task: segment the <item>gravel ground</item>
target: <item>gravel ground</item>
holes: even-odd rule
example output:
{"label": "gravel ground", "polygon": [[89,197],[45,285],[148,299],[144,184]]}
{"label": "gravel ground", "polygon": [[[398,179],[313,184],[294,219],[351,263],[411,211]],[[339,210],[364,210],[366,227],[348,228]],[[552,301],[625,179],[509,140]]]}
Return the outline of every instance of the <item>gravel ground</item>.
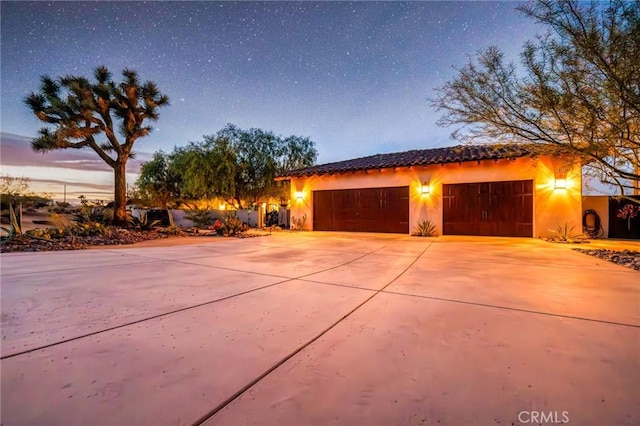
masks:
{"label": "gravel ground", "polygon": [[619,251],[615,250],[599,249],[588,249],[574,248],[573,250],[614,263],[640,271],[640,251],[624,250]]}
{"label": "gravel ground", "polygon": [[[134,244],[145,241],[161,239],[171,237],[179,237],[192,236],[222,238],[212,231],[196,231],[188,229],[177,233],[168,233],[160,229],[145,232],[123,229],[117,229],[115,235],[109,236],[105,236],[67,237],[48,240],[39,239],[26,236],[13,238],[12,240],[3,240],[0,246],[0,252],[32,252],[51,251],[74,250],[85,249],[91,246],[122,245]],[[247,232],[238,233],[232,237],[236,238],[250,238],[270,235],[269,231],[261,230],[250,230]]]}
{"label": "gravel ground", "polygon": [[143,232],[123,229],[117,229],[115,235],[107,236],[66,237],[57,239],[45,240],[25,236],[3,241],[0,247],[0,252],[30,252],[51,251],[72,250],[85,249],[91,246],[120,245],[133,244],[138,242],[163,238],[169,238],[169,234],[160,230],[156,230]]}

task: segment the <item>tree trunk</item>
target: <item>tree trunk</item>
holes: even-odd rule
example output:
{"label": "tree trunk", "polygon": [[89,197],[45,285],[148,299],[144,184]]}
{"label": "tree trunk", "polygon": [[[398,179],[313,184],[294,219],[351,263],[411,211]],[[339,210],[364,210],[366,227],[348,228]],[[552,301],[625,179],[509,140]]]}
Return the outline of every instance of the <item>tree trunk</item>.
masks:
{"label": "tree trunk", "polygon": [[124,226],[127,224],[126,205],[127,198],[126,189],[126,160],[124,161],[119,161],[115,164],[114,169],[114,225],[120,226]]}

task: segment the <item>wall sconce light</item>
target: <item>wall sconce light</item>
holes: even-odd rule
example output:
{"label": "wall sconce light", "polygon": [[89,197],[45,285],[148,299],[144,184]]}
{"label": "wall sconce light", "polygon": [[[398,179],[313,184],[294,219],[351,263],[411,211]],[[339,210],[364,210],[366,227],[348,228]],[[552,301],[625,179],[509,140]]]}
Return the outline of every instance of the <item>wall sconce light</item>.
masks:
{"label": "wall sconce light", "polygon": [[430,193],[430,184],[427,182],[425,182],[421,184],[421,194],[424,195],[429,195]]}
{"label": "wall sconce light", "polygon": [[219,206],[219,210],[226,210],[226,205],[225,203],[221,203]]}
{"label": "wall sconce light", "polygon": [[296,191],[294,194],[295,198],[298,200],[302,200],[304,196],[304,193],[301,191]]}
{"label": "wall sconce light", "polygon": [[567,187],[567,182],[566,178],[557,178],[556,176],[554,189],[566,189]]}

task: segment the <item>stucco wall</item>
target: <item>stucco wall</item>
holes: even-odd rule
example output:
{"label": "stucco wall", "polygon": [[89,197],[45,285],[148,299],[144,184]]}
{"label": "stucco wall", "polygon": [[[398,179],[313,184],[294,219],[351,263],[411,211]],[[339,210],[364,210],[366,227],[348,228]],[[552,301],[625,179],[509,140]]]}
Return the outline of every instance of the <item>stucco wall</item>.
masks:
{"label": "stucco wall", "polygon": [[603,229],[603,237],[608,239],[609,227],[609,196],[583,196],[583,211],[591,209],[596,211],[599,216],[601,221],[601,225]]}
{"label": "stucco wall", "polygon": [[[510,160],[484,161],[390,169],[297,178],[291,180],[291,215],[297,217],[307,214],[307,228],[311,229],[313,221],[312,191],[317,190],[365,188],[404,186],[410,186],[410,230],[421,219],[430,219],[442,232],[442,185],[450,183],[463,183],[520,180],[534,179],[534,236],[548,235],[558,225],[567,223],[580,229],[582,211],[581,180],[580,168],[557,158],[544,157],[539,159],[525,158]],[[554,177],[557,173],[559,177],[566,177],[567,189],[554,189]],[[422,195],[420,189],[423,182],[429,183],[430,195]],[[297,192],[302,192],[302,199],[295,198]]]}

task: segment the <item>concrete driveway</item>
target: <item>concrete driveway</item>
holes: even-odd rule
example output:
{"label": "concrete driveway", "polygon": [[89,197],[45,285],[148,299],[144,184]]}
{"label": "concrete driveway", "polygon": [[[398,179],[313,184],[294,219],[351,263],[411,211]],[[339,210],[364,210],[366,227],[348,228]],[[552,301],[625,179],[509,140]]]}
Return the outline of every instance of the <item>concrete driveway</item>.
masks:
{"label": "concrete driveway", "polygon": [[52,253],[2,254],[1,420],[3,425],[156,425],[192,424],[221,425],[357,425],[460,425],[521,424],[632,425],[640,423],[640,273],[572,251],[567,247],[529,239],[443,237],[426,239],[381,234],[278,233],[268,237],[245,239],[201,239],[192,244],[128,247]]}

